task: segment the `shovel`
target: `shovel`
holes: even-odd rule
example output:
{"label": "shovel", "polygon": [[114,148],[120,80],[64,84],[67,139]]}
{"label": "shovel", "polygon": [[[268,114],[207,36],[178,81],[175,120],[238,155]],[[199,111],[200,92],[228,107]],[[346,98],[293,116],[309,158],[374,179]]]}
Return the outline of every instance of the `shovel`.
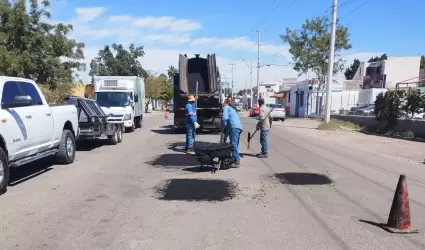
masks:
{"label": "shovel", "polygon": [[258,130],[258,127],[253,133],[251,136],[251,132],[248,132],[248,139],[247,148],[249,151],[250,146],[250,142],[251,140],[254,136]]}

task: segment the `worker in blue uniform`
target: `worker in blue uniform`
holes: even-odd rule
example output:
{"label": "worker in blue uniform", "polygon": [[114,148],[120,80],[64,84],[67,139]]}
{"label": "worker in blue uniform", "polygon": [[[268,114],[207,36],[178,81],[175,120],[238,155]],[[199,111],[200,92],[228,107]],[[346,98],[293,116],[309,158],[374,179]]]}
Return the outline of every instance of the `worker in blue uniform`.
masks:
{"label": "worker in blue uniform", "polygon": [[185,107],[185,116],[186,134],[186,138],[185,151],[188,152],[192,152],[193,150],[193,146],[195,138],[195,133],[197,122],[197,118],[195,100],[196,100],[194,96],[190,95],[189,97],[188,95],[188,102]]}
{"label": "worker in blue uniform", "polygon": [[222,123],[222,127],[228,131],[229,131],[229,135],[231,143],[232,159],[233,160],[232,167],[236,168],[240,166],[240,157],[238,148],[239,146],[239,142],[240,136],[242,132],[242,126],[240,118],[237,112],[229,105],[228,101],[226,101],[223,105]]}

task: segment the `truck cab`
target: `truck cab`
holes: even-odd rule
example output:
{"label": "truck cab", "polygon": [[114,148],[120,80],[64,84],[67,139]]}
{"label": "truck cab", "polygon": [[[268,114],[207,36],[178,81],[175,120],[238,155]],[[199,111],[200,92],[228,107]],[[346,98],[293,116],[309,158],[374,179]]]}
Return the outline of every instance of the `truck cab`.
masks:
{"label": "truck cab", "polygon": [[72,105],[49,105],[40,89],[34,81],[27,79],[14,77],[0,76],[0,96],[1,100],[0,119],[0,194],[6,191],[9,179],[9,169],[12,167],[18,167],[37,160],[51,156],[55,156],[59,163],[70,164],[74,162],[76,149],[75,144],[75,140],[79,135],[79,129],[77,112],[77,108]]}
{"label": "truck cab", "polygon": [[94,81],[95,91],[95,98],[97,102],[108,117],[108,121],[112,122],[123,120],[125,128],[128,132],[132,132],[137,128],[141,128],[143,119],[144,91],[144,83],[142,78],[136,77],[110,76],[103,76],[101,77],[95,77]]}

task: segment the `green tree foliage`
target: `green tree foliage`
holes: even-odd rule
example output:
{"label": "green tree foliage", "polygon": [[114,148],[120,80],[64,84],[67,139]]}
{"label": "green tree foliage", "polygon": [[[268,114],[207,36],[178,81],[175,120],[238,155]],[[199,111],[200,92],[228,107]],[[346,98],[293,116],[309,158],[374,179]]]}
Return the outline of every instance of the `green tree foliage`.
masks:
{"label": "green tree foliage", "polygon": [[85,70],[85,64],[79,62],[84,58],[83,50],[84,44],[71,39],[67,35],[72,29],[72,25],[60,23],[56,24],[49,23],[43,20],[49,19],[51,15],[46,9],[50,5],[50,1],[44,0],[39,4],[40,0],[30,0],[29,9],[25,0],[0,0],[0,74],[3,75],[21,77],[32,79],[38,83],[47,85],[54,89],[61,82],[73,82],[76,71]]}
{"label": "green tree foliage", "polygon": [[178,74],[178,71],[175,67],[171,65],[171,67],[170,65],[167,71],[168,78],[172,81],[173,81],[173,77],[177,72]]}
{"label": "green tree foliage", "polygon": [[146,78],[148,77],[148,73],[143,68],[140,62],[139,63],[139,58],[144,56],[145,52],[143,46],[136,47],[133,43],[130,45],[128,50],[124,48],[121,44],[115,44],[115,43],[110,46],[106,45],[103,49],[99,51],[98,56],[93,59],[90,64],[91,69],[89,74],[92,78],[95,76],[138,76]]}
{"label": "green tree foliage", "polygon": [[390,90],[385,93],[379,93],[376,99],[374,111],[376,117],[378,121],[387,121],[386,130],[392,130],[397,124],[397,119],[406,116],[411,119],[415,113],[419,112],[419,110],[425,108],[425,95],[418,90],[414,89],[407,90]]}
{"label": "green tree foliage", "polygon": [[162,100],[168,103],[173,97],[174,91],[172,83],[168,80],[164,83],[164,84],[161,89],[160,96],[160,100]]}
{"label": "green tree foliage", "polygon": [[145,77],[145,112],[148,112],[148,105],[149,105],[155,100],[160,100],[161,98],[161,91],[167,80],[167,76],[163,74],[157,76],[151,73],[151,75],[150,73],[146,79]]}
{"label": "green tree foliage", "polygon": [[356,59],[354,59],[353,63],[348,67],[344,73],[346,80],[352,80],[354,77],[357,70],[360,65],[360,60]]}
{"label": "green tree foliage", "polygon": [[375,62],[379,61],[386,60],[388,59],[387,54],[384,54],[379,57],[374,57],[370,58],[368,62],[371,63],[371,62]]}
{"label": "green tree foliage", "polygon": [[[289,51],[295,64],[293,68],[295,70],[301,75],[311,70],[314,72],[319,80],[324,80],[327,74],[329,54],[330,38],[330,34],[328,31],[331,23],[328,17],[319,17],[312,19],[307,19],[306,21],[299,30],[286,29],[286,34],[280,36],[283,41],[289,44],[290,48]],[[336,33],[335,51],[334,74],[342,71],[344,67],[344,61],[340,57],[341,52],[351,49],[351,45],[349,42],[349,37],[348,28],[338,23]]]}

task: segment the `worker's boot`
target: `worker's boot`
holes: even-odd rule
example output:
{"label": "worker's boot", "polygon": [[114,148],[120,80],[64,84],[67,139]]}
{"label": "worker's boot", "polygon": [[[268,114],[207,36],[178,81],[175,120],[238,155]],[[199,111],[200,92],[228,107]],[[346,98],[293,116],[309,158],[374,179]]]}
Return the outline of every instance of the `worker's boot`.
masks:
{"label": "worker's boot", "polygon": [[234,162],[231,164],[231,168],[239,168],[240,166],[240,162],[238,161],[239,162]]}
{"label": "worker's boot", "polygon": [[268,158],[268,153],[261,153],[256,155],[258,156],[256,157],[261,158]]}

